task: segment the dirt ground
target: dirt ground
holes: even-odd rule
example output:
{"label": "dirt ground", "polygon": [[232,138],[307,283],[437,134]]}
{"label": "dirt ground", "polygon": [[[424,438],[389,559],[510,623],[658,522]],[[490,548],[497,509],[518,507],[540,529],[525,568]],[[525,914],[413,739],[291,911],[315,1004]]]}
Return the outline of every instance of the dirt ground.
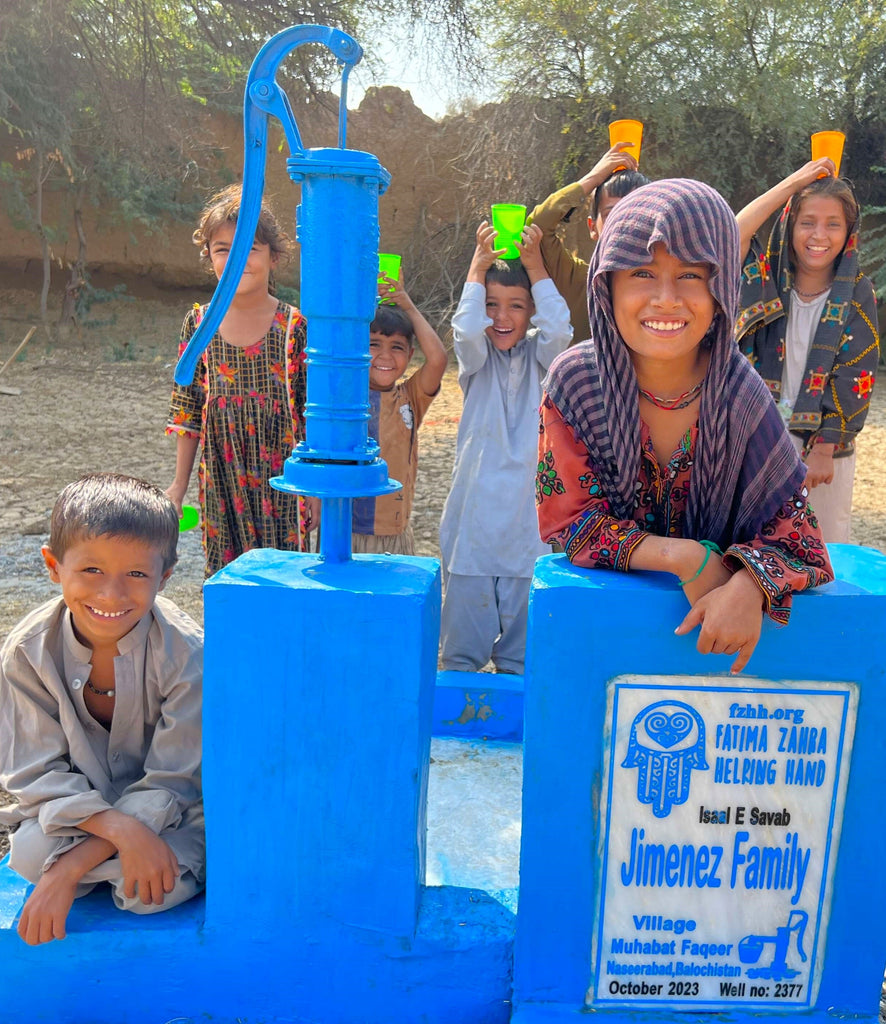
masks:
{"label": "dirt ground", "polygon": [[[0,377],[0,387],[20,389],[20,395],[0,394],[0,641],[27,611],[54,594],[38,553],[46,537],[52,505],[60,488],[88,471],[114,470],[142,476],[165,488],[172,480],[175,443],[163,433],[180,323],[193,295],[163,301],[156,299],[118,300],[96,308],[102,321],[61,342],[49,343],[41,332]],[[452,366],[422,428],[420,464],[413,517],[418,554],[439,556],[437,529],[449,482],[462,400]],[[859,448],[853,527],[855,542],[886,550],[886,388],[877,393]],[[196,619],[202,621],[202,558],[198,530],[182,535],[180,562],[166,592]],[[34,321],[35,297],[31,291],[0,289],[0,367],[4,363]],[[187,500],[197,505],[196,479]]]}

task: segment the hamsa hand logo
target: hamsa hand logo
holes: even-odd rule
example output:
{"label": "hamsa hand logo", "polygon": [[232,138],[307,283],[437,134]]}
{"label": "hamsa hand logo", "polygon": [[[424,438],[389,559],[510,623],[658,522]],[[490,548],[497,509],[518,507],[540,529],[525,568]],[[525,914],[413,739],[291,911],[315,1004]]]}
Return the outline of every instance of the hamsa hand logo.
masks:
{"label": "hamsa hand logo", "polygon": [[680,701],[666,700],[651,704],[637,714],[632,724],[627,751],[622,768],[638,768],[637,795],[641,803],[651,805],[655,817],[668,817],[672,806],[685,803],[689,795],[691,770],[708,770],[705,758],[705,728],[703,719],[692,707]]}

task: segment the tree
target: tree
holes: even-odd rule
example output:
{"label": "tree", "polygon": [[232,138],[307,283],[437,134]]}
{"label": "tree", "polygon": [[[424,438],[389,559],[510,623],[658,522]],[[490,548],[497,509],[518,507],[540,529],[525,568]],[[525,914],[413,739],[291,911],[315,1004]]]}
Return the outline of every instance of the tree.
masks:
{"label": "tree", "polygon": [[506,91],[564,102],[569,110],[563,129],[574,141],[563,172],[568,176],[587,166],[606,145],[605,124],[616,116],[639,117],[647,126],[643,165],[655,175],[690,174],[706,179],[739,204],[798,165],[808,152],[808,134],[823,127],[839,127],[848,133],[847,162],[865,192],[883,188],[870,174],[871,151],[882,138],[886,18],[881,5],[862,0],[790,2],[786,0],[633,0],[617,5],[556,0],[540,6],[532,0],[513,0],[490,11],[486,23]]}
{"label": "tree", "polygon": [[[62,316],[69,318],[86,275],[88,243],[81,214],[87,202],[106,211],[109,219],[154,229],[164,220],[191,220],[206,187],[221,183],[213,178],[213,148],[197,131],[198,113],[208,108],[240,111],[246,72],[262,42],[285,26],[295,23],[331,24],[355,34],[368,7],[353,0],[302,0],[297,8],[288,0],[6,0],[0,15],[0,123],[19,141],[15,160],[0,166],[7,210],[16,223],[38,234],[44,254],[44,316],[54,244],[73,228],[78,238],[78,258],[69,266],[68,299]],[[292,97],[307,95],[329,103],[325,90],[338,71],[334,57],[323,47],[300,47],[280,69]],[[406,15],[415,19],[428,8],[450,29],[449,38],[467,40],[469,31],[464,0],[448,0],[436,6],[408,0]],[[393,0],[383,0],[370,8],[377,19],[403,10]],[[53,204],[53,221],[46,220],[46,193],[65,199]]]}

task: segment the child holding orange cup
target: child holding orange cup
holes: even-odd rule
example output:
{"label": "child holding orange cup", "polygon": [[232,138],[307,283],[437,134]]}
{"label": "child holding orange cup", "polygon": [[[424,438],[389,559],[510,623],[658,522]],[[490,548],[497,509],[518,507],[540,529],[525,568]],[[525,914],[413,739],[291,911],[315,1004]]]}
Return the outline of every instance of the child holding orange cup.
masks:
{"label": "child holding orange cup", "polygon": [[[567,247],[558,229],[594,194],[587,222],[591,240],[596,241],[610,212],[622,198],[650,180],[637,171],[638,142],[623,137],[616,140],[587,174],[575,182],[554,193],[533,209],[527,218],[527,223],[536,225],[542,229],[541,251],[546,269],[569,308],[575,344],[589,337],[587,290],[588,261]],[[626,122],[613,122],[616,126]]]}
{"label": "child holding orange cup", "polygon": [[[865,422],[877,370],[879,350],[875,294],[870,280],[858,272],[859,205],[850,183],[836,175],[841,151],[832,149],[829,154],[816,157],[745,207],[737,216],[744,261],[740,310],[736,331],[738,342],[770,389],[788,427],[791,438],[806,464],[810,504],[827,543],[849,543],[855,464],[855,439]],[[765,247],[753,236],[766,219],[781,210]],[[813,136],[814,153],[821,153]]]}

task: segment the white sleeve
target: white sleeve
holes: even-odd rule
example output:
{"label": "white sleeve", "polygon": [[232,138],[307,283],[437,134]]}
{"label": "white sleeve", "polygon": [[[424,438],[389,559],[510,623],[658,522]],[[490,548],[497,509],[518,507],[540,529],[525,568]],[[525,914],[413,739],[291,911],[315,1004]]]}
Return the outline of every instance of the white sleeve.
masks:
{"label": "white sleeve", "polygon": [[486,315],[486,288],[477,282],[466,282],[457,308],[452,321],[454,348],[459,367],[459,381],[479,371],[486,362],[488,354],[488,344],[485,333],[486,328],[492,324],[492,320]]}
{"label": "white sleeve", "polygon": [[567,348],[573,336],[568,305],[557,290],[552,279],[544,278],[532,286],[532,294],[535,305],[535,312],[531,319],[531,324],[538,330],[536,353],[536,358],[544,370],[548,369],[556,356]]}

